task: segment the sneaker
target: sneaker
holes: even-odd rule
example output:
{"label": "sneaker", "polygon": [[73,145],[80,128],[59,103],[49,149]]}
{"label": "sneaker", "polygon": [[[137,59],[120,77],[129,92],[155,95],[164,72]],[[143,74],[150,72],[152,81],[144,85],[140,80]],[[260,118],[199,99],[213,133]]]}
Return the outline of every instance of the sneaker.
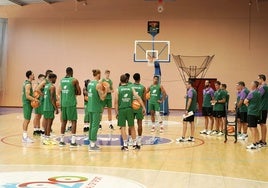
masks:
{"label": "sneaker", "polygon": [[33,135],[36,136],[40,136],[40,134],[39,130],[35,130],[34,132],[33,130]]}
{"label": "sneaker", "polygon": [[181,138],[177,138],[176,141],[179,142],[186,142],[186,139],[183,137],[179,137]]}
{"label": "sneaker", "polygon": [[151,132],[155,132],[155,128],[154,125],[151,129]]}
{"label": "sneaker", "polygon": [[207,130],[205,129],[201,131],[200,130],[200,134],[207,134]]}
{"label": "sneaker", "polygon": [[195,142],[195,141],[194,137],[190,137],[186,140],[189,142]]}
{"label": "sneaker", "polygon": [[211,134],[212,135],[217,135],[218,133],[218,131],[214,130],[213,130]]}
{"label": "sneaker", "polygon": [[134,145],[133,148],[135,150],[140,150],[141,147],[138,145]]}
{"label": "sneaker", "polygon": [[76,143],[70,143],[70,147],[77,147],[79,145]]}
{"label": "sneaker", "polygon": [[110,124],[109,127],[111,130],[114,130],[114,128],[112,124]]}
{"label": "sneaker", "polygon": [[245,140],[246,138],[245,134],[239,134],[237,138],[239,140]]}
{"label": "sneaker", "polygon": [[164,128],[162,127],[161,126],[159,132],[162,133],[164,132]]}
{"label": "sneaker", "polygon": [[43,145],[50,145],[50,141],[48,139],[44,139],[43,141]]}
{"label": "sneaker", "polygon": [[102,125],[100,123],[99,128],[100,131],[102,129]]}
{"label": "sneaker", "polygon": [[93,147],[89,146],[89,151],[93,152],[94,151],[100,151],[100,147],[96,145]]}
{"label": "sneaker", "polygon": [[34,141],[28,137],[24,138],[22,138],[22,142],[25,143],[34,143]]}
{"label": "sneaker", "polygon": [[206,135],[211,135],[212,133],[212,131],[210,130],[206,132]]}
{"label": "sneaker", "polygon": [[51,145],[57,145],[57,141],[53,140],[51,140],[49,141]]}
{"label": "sneaker", "polygon": [[83,130],[83,132],[88,132],[89,131],[89,127],[84,127]]}
{"label": "sneaker", "polygon": [[128,145],[131,146],[133,145],[133,139],[130,137],[128,141]]}
{"label": "sneaker", "polygon": [[261,146],[262,147],[267,147],[267,143],[262,141],[261,139],[259,142],[259,143]]}
{"label": "sneaker", "polygon": [[247,149],[257,149],[257,145],[253,144],[246,146]]}
{"label": "sneaker", "polygon": [[128,151],[128,147],[126,146],[122,146],[121,149],[123,151]]}
{"label": "sneaker", "polygon": [[221,136],[225,134],[221,131],[219,131],[217,135],[217,136]]}
{"label": "sneaker", "polygon": [[66,146],[66,143],[64,142],[59,142],[59,146],[61,147]]}

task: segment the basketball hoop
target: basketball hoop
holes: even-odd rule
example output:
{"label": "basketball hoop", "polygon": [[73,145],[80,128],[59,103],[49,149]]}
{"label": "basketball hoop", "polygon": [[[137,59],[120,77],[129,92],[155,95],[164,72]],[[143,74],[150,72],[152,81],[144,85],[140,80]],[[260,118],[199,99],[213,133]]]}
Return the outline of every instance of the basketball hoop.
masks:
{"label": "basketball hoop", "polygon": [[154,64],[157,59],[152,57],[148,57],[147,60],[147,66],[150,67],[154,66]]}

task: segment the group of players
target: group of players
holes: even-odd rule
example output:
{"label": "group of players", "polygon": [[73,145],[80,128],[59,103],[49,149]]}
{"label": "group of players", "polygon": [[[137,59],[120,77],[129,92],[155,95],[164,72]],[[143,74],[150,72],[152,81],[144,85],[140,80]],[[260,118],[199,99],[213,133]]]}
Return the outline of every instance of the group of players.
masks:
{"label": "group of players", "polygon": [[[77,79],[73,77],[73,69],[70,67],[66,67],[66,76],[60,80],[59,88],[57,90],[55,84],[58,76],[48,69],[45,75],[40,74],[38,77],[39,82],[35,88],[32,87],[32,82],[35,78],[34,73],[30,70],[26,72],[26,79],[23,85],[23,91],[22,98],[24,119],[23,124],[23,128],[22,143],[31,143],[34,141],[28,137],[27,131],[30,121],[33,108],[32,103],[36,101],[40,105],[35,109],[34,126],[34,135],[43,135],[43,145],[58,144],[55,140],[51,139],[51,129],[55,115],[59,113],[58,107],[61,112],[61,134],[59,142],[59,146],[65,146],[67,141],[65,135],[67,122],[71,123],[71,135],[70,147],[76,147],[77,107],[77,98],[82,92]],[[134,83],[129,82],[130,75],[127,73],[120,76],[120,84],[115,92],[114,104],[116,117],[118,121],[117,125],[120,127],[122,142],[122,150],[128,150],[129,140],[134,149],[140,149],[142,136],[142,121],[144,117],[146,97],[150,94],[148,105],[151,113],[152,127],[151,131],[155,132],[159,125],[159,131],[163,133],[163,126],[160,114],[160,104],[166,99],[166,92],[162,85],[159,84],[159,77],[154,75],[153,83],[150,87],[146,88],[140,83],[141,78],[139,73],[133,74]],[[88,132],[89,144],[89,151],[99,151],[100,147],[96,143],[98,130],[102,128],[101,124],[102,114],[106,106],[108,110],[109,129],[113,129],[111,107],[112,109],[112,92],[114,92],[112,80],[108,77],[111,75],[109,70],[105,70],[105,78],[101,79],[101,70],[92,70],[93,80],[85,79],[85,85],[83,89],[85,113],[84,120],[84,132]],[[141,106],[137,109],[133,109],[132,104],[133,100],[137,100]],[[136,132],[134,124],[135,117],[137,119],[138,129],[138,136],[136,139]],[[126,125],[128,125],[128,129],[129,139],[127,134]],[[43,115],[42,127],[40,124],[42,115]]]}
{"label": "group of players", "polygon": [[[245,140],[248,136],[247,131],[249,127],[252,137],[252,143],[245,148],[250,149],[255,149],[267,146],[266,139],[266,135],[267,131],[266,124],[268,105],[268,87],[266,83],[266,75],[260,74],[257,81],[253,81],[250,85],[250,90],[247,89],[244,82],[240,81],[236,84],[237,94],[237,99],[235,105],[237,119],[238,129],[238,139]],[[224,135],[224,128],[226,124],[228,124],[227,116],[229,99],[229,95],[226,89],[226,84],[222,84],[218,81],[214,82],[215,92],[210,85],[210,80],[205,80],[205,86],[203,90],[203,95],[202,114],[205,119],[205,126],[204,130],[200,131],[200,134],[221,136]],[[194,141],[194,115],[184,118],[183,132],[182,136],[176,140],[179,142],[190,141]],[[191,80],[187,83],[186,110],[186,114],[188,114],[188,111],[196,111],[196,92],[192,86]],[[187,126],[185,122],[189,121],[191,125],[191,136],[187,139],[185,139],[185,135]],[[259,137],[259,132],[257,127],[258,123],[260,125],[261,135]],[[213,127],[215,122],[215,128]]]}

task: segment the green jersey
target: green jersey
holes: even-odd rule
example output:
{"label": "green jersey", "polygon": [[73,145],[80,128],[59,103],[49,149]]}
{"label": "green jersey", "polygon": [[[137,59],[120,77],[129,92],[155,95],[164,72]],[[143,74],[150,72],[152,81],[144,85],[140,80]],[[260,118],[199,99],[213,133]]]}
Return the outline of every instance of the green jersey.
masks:
{"label": "green jersey", "polygon": [[[50,88],[53,86],[52,83],[49,83],[45,85],[44,90],[44,98],[43,111],[53,111],[55,110],[51,100],[51,97]],[[52,97],[53,97],[56,102],[56,93],[54,93]]]}
{"label": "green jersey", "polygon": [[[145,91],[145,87],[141,84],[133,83],[132,86],[132,88],[134,88],[136,92],[140,97],[142,100],[143,98],[143,96]],[[135,100],[135,97],[134,98]]]}
{"label": "green jersey", "polygon": [[155,85],[151,85],[149,89],[150,93],[150,96],[149,103],[153,104],[157,104],[158,102],[159,99],[160,101],[161,93],[161,88],[159,84]]}
{"label": "green jersey", "polygon": [[[219,100],[225,99],[226,101],[226,98],[227,92],[224,91],[220,89],[218,90],[214,93],[214,100],[218,101]],[[225,103],[216,103],[213,107],[213,111],[224,111],[225,105]]]}
{"label": "green jersey", "polygon": [[33,95],[33,91],[31,82],[29,80],[25,80],[23,84],[22,95],[22,103],[25,104],[30,104],[31,101],[26,98],[26,85],[30,84],[31,85],[30,92],[31,97]]}
{"label": "green jersey", "polygon": [[[111,79],[106,79],[104,78],[100,81],[104,82],[104,81],[108,83],[109,83],[110,88],[108,89],[113,90],[113,83]],[[112,99],[112,96],[110,91],[108,94],[107,92],[106,99]]]}
{"label": "green jersey", "polygon": [[89,112],[101,112],[103,111],[103,107],[102,100],[101,100],[98,92],[96,88],[96,87],[99,82],[97,80],[93,80],[88,84],[87,89],[88,93],[88,97],[87,110]]}
{"label": "green jersey", "polygon": [[131,108],[132,106],[133,97],[133,93],[132,86],[129,84],[125,85],[123,85],[119,86],[118,91],[118,109],[120,109]]}
{"label": "green jersey", "polygon": [[268,88],[267,84],[264,84],[260,86],[259,91],[261,95],[261,110],[268,110]]}
{"label": "green jersey", "polygon": [[76,106],[77,102],[76,98],[75,85],[74,87],[73,82],[74,78],[72,77],[65,77],[60,81],[61,91],[61,106],[64,107]]}
{"label": "green jersey", "polygon": [[195,89],[194,88],[190,88],[187,92],[186,101],[186,106],[190,98],[191,100],[192,98],[191,104],[189,109],[186,110],[195,112],[196,111],[197,103],[197,93]]}
{"label": "green jersey", "polygon": [[249,100],[248,111],[248,115],[252,115],[259,116],[260,114],[261,100],[261,96],[260,92],[256,91],[258,90],[254,90],[252,91],[248,94],[247,99]]}

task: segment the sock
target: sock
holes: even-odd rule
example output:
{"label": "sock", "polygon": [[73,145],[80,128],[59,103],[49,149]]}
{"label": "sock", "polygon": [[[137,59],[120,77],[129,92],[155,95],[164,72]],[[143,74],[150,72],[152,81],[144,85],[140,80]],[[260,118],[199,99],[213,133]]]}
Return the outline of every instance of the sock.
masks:
{"label": "sock", "polygon": [[76,142],[76,138],[75,135],[72,135],[71,139],[71,143],[75,143]]}
{"label": "sock", "polygon": [[132,139],[133,141],[132,140],[133,146],[137,145],[137,140],[136,139]]}
{"label": "sock", "polygon": [[94,141],[90,141],[90,147],[95,147],[95,142]]}
{"label": "sock", "polygon": [[85,127],[89,127],[89,123],[85,123],[84,126]]}
{"label": "sock", "polygon": [[123,146],[127,146],[127,140],[123,140]]}
{"label": "sock", "polygon": [[27,132],[23,132],[23,136],[22,134],[23,138],[27,138]]}
{"label": "sock", "polygon": [[60,142],[64,142],[64,134],[62,134],[60,140]]}
{"label": "sock", "polygon": [[109,121],[109,124],[112,125],[112,121]]}
{"label": "sock", "polygon": [[38,128],[34,128],[34,131],[38,131]]}

